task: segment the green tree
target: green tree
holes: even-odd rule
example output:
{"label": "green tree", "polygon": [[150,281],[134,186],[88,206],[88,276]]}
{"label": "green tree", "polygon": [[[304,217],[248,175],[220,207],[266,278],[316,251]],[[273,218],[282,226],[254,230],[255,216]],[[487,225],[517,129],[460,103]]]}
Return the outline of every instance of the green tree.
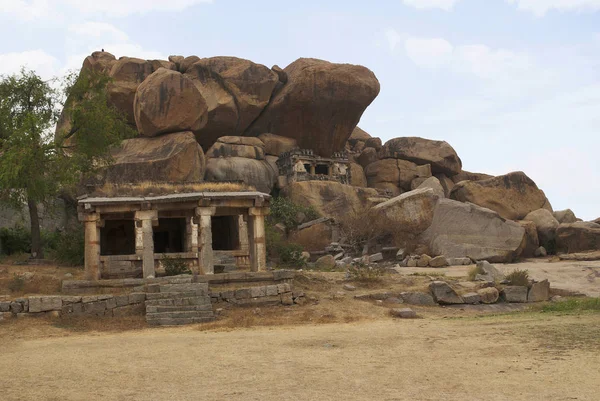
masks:
{"label": "green tree", "polygon": [[[134,132],[127,124],[124,118],[107,100],[106,86],[109,82],[109,77],[83,69],[79,76],[71,74],[60,82],[55,79],[46,82],[33,72],[22,69],[19,74],[0,77],[0,200],[18,208],[27,203],[31,222],[31,250],[33,258],[43,258],[38,205],[57,195],[66,188],[72,188],[82,177],[111,162],[110,149],[122,139],[132,136]],[[58,129],[53,130],[58,121]],[[58,113],[62,106],[62,114]]]}

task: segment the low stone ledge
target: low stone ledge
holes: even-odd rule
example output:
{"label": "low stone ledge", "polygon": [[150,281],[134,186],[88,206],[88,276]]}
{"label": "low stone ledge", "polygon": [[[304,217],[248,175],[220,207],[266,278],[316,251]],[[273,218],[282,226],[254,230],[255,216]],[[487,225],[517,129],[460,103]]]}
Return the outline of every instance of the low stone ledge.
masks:
{"label": "low stone ledge", "polygon": [[267,305],[290,305],[297,304],[301,305],[305,303],[305,294],[300,291],[292,291],[290,283],[281,283],[279,284],[242,288],[210,293],[211,302],[216,303],[224,302],[236,305],[250,305],[254,306]]}

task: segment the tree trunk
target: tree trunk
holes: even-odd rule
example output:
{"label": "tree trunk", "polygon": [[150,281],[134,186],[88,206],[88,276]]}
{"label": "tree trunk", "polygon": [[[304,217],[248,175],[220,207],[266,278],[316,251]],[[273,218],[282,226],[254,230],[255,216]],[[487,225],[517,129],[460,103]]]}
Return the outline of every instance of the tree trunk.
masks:
{"label": "tree trunk", "polygon": [[28,199],[28,205],[30,217],[31,227],[31,255],[33,259],[43,259],[44,257],[41,236],[40,224],[37,205],[35,201]]}

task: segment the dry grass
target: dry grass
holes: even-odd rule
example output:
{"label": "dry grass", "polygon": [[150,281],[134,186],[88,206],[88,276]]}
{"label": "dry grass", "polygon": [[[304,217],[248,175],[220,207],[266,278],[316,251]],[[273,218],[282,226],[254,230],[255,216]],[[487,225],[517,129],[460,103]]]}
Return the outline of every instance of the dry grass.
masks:
{"label": "dry grass", "polygon": [[[0,295],[7,295],[11,298],[19,297],[31,294],[59,294],[61,291],[61,284],[62,280],[66,279],[65,274],[69,273],[73,276],[68,279],[81,279],[84,275],[83,268],[52,265],[18,265],[0,264]],[[33,277],[29,279],[24,279],[22,288],[15,291],[11,290],[15,282],[15,276],[20,276],[26,273],[33,273]]]}
{"label": "dry grass", "polygon": [[94,189],[91,196],[156,196],[168,194],[199,192],[238,192],[255,191],[255,188],[244,183],[234,182],[209,182],[187,183],[162,183],[147,181],[142,182],[125,184],[106,183],[102,186]]}

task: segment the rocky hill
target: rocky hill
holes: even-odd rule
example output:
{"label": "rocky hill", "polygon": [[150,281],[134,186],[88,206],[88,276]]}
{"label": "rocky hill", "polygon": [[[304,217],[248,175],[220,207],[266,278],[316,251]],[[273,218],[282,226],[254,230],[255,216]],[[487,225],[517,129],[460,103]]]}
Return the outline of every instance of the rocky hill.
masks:
{"label": "rocky hill", "polygon": [[[393,138],[385,143],[356,126],[362,114],[379,93],[380,85],[373,72],[362,66],[335,63],[302,57],[284,68],[266,66],[234,57],[214,57],[208,58],[172,56],[167,60],[147,60],[125,57],[118,59],[106,52],[96,52],[85,59],[82,68],[106,73],[113,79],[108,88],[109,100],[137,129],[139,136],[125,141],[113,153],[115,163],[101,174],[100,182],[114,184],[149,181],[183,183],[210,181],[243,182],[265,193],[279,193],[297,203],[312,207],[322,214],[341,221],[351,212],[383,222],[391,233],[406,235],[434,256],[441,255],[451,258],[468,257],[475,260],[512,261],[521,256],[533,256],[542,244],[550,251],[558,250],[572,252],[600,248],[600,224],[579,221],[570,210],[555,213],[543,191],[523,172],[513,172],[497,177],[464,171],[460,157],[449,143],[416,137]],[[334,181],[310,180],[283,184],[277,162],[280,155],[294,149],[311,149],[315,157],[330,158],[342,151],[346,155],[351,179],[348,184]],[[69,124],[62,119],[57,128],[58,133]]]}

